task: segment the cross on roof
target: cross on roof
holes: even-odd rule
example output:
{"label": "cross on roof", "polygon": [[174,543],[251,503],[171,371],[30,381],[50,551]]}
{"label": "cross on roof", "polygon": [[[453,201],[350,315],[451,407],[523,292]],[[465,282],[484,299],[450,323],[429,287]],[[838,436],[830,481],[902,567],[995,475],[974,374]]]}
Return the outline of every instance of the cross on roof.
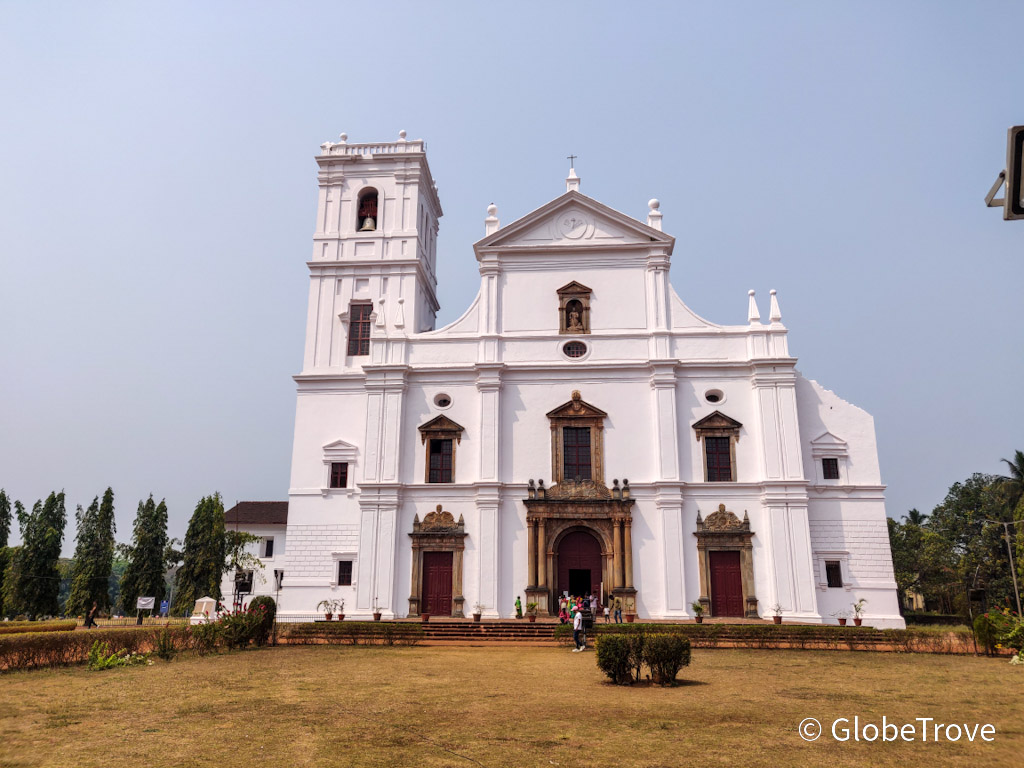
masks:
{"label": "cross on roof", "polygon": [[569,156],[567,156],[567,159],[570,159],[570,165],[571,169],[574,168],[574,160],[578,158],[578,156],[572,154]]}

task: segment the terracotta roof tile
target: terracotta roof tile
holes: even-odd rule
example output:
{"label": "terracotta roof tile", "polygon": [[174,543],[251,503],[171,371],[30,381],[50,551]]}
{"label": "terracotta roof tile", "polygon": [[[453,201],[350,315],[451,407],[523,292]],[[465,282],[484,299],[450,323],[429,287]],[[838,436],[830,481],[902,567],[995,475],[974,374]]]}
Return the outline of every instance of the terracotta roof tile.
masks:
{"label": "terracotta roof tile", "polygon": [[225,513],[225,524],[230,525],[286,525],[288,514],[288,501],[244,501],[239,502]]}

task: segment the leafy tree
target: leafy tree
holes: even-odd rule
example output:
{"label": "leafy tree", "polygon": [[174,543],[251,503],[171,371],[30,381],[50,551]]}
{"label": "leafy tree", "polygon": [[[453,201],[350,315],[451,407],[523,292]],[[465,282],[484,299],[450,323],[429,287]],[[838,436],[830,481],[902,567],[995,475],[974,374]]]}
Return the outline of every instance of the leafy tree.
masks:
{"label": "leafy tree", "polygon": [[90,610],[94,601],[103,612],[109,608],[109,581],[112,569],[115,542],[114,495],[112,489],[108,487],[103,496],[102,504],[96,497],[85,513],[79,505],[76,515],[78,527],[76,548],[71,576],[70,593],[64,609],[66,614],[73,615],[85,614]]}
{"label": "leafy tree", "polygon": [[177,574],[172,612],[176,614],[187,613],[199,597],[208,596],[221,600],[220,582],[225,566],[227,551],[226,546],[224,509],[219,492],[200,500],[190,520],[184,542],[182,565]]}
{"label": "leafy tree", "polygon": [[0,489],[0,617],[7,615],[4,606],[4,581],[11,552],[8,548],[9,535],[12,521],[11,512],[11,502],[4,489]]}
{"label": "leafy tree", "polygon": [[167,509],[164,499],[157,505],[151,496],[144,502],[140,501],[133,527],[132,546],[118,545],[117,550],[122,556],[127,555],[128,564],[121,579],[120,590],[120,603],[126,614],[134,611],[139,596],[154,597],[158,603],[165,597],[164,554],[168,543],[167,528]]}
{"label": "leafy tree", "polygon": [[1008,515],[1015,523],[1015,556],[1018,581],[1024,579],[1024,522],[1024,452],[1016,450],[1012,460],[1002,459],[1001,461],[1006,464],[1009,471],[1008,475],[1000,477],[1001,490],[1005,495]]}
{"label": "leafy tree", "polygon": [[10,613],[24,613],[31,618],[58,614],[61,577],[58,566],[66,518],[64,497],[64,492],[51,493],[45,502],[37,501],[30,513],[19,503],[15,504],[23,544],[11,554],[5,578],[5,610]]}

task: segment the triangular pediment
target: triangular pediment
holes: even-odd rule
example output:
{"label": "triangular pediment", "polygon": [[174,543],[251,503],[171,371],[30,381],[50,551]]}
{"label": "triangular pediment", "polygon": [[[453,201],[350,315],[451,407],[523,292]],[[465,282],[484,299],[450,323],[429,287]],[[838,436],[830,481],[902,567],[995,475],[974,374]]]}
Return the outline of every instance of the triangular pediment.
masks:
{"label": "triangular pediment", "polygon": [[422,433],[431,432],[453,432],[462,433],[465,429],[444,415],[440,415],[418,427]]}
{"label": "triangular pediment", "polygon": [[588,246],[646,244],[653,242],[674,243],[674,238],[576,191],[572,190],[477,242],[473,248],[517,248],[541,246]]}
{"label": "triangular pediment", "polygon": [[358,455],[358,447],[340,439],[324,445],[322,448],[324,455],[331,459],[340,460],[352,460]]}
{"label": "triangular pediment", "polygon": [[843,449],[847,448],[847,443],[837,436],[827,431],[826,432],[810,441],[812,446],[823,448],[832,448]]}
{"label": "triangular pediment", "polygon": [[546,414],[548,418],[603,418],[607,417],[607,413],[600,409],[582,400],[579,391],[573,391],[571,400]]}
{"label": "triangular pediment", "polygon": [[692,425],[694,430],[736,430],[742,427],[741,423],[717,410],[696,422]]}
{"label": "triangular pediment", "polygon": [[592,290],[588,287],[576,281],[572,281],[556,290],[558,295],[584,295],[592,293]]}

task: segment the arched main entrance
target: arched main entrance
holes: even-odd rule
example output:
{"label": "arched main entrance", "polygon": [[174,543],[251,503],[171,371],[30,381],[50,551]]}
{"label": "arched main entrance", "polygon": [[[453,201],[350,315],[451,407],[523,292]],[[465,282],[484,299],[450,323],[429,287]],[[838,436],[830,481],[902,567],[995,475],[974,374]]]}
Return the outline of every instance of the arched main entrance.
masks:
{"label": "arched main entrance", "polygon": [[561,595],[566,592],[575,596],[588,595],[601,590],[602,572],[602,554],[600,542],[592,533],[577,529],[567,533],[562,537],[557,549],[557,594]]}

